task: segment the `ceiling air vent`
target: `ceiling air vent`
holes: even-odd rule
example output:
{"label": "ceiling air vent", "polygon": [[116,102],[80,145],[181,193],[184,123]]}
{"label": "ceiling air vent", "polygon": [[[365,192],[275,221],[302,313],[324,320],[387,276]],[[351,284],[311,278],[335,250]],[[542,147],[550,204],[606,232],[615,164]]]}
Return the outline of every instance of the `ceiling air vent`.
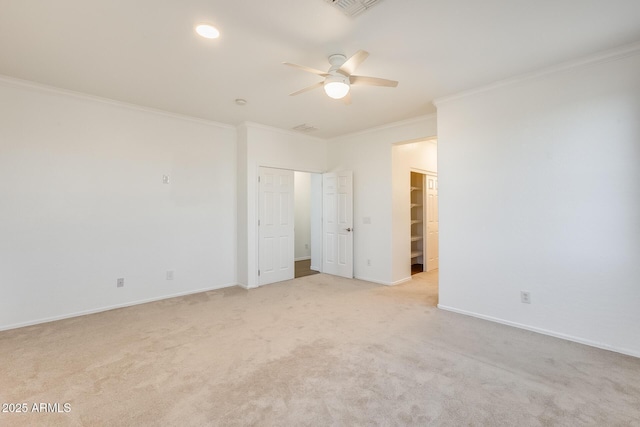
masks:
{"label": "ceiling air vent", "polygon": [[294,127],[292,128],[293,130],[301,132],[306,133],[312,132],[318,130],[318,129],[311,125],[309,125],[305,123]]}
{"label": "ceiling air vent", "polygon": [[340,10],[347,15],[353,17],[357,15],[370,8],[382,0],[324,0],[328,3],[331,4],[335,7]]}

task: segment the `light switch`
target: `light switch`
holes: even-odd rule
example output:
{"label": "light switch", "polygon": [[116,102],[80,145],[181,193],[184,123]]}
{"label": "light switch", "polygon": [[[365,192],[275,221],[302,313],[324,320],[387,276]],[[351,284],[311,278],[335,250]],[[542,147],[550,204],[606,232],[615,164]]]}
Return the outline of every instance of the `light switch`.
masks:
{"label": "light switch", "polygon": [[170,179],[169,175],[163,175],[163,176],[162,180],[163,184],[168,184],[170,183]]}

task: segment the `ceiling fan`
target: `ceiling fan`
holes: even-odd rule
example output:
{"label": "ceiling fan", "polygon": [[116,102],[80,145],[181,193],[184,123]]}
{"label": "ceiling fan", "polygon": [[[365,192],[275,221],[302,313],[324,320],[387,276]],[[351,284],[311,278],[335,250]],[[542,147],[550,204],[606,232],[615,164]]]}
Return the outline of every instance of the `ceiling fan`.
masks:
{"label": "ceiling fan", "polygon": [[349,92],[351,85],[381,86],[386,87],[396,87],[399,82],[380,78],[352,75],[355,70],[370,54],[364,50],[360,50],[348,59],[343,54],[335,54],[328,57],[331,66],[327,72],[305,66],[284,62],[283,64],[303,70],[320,76],[325,78],[324,80],[308,87],[289,94],[294,96],[323,86],[326,94],[333,99],[343,99],[349,105],[351,101]]}

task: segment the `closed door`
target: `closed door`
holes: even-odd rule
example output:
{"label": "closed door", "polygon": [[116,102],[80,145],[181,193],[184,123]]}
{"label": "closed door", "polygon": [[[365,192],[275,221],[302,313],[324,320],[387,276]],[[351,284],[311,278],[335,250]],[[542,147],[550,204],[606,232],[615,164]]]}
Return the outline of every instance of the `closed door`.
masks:
{"label": "closed door", "polygon": [[260,167],[259,177],[259,281],[259,285],[288,280],[294,278],[294,204],[293,193],[294,171]]}
{"label": "closed door", "polygon": [[351,171],[323,174],[323,272],[349,278],[353,278],[353,202],[352,175]]}
{"label": "closed door", "polygon": [[426,196],[427,200],[426,211],[426,250],[427,256],[426,267],[426,271],[431,271],[439,268],[439,236],[438,207],[438,181],[437,176],[431,175],[426,175]]}

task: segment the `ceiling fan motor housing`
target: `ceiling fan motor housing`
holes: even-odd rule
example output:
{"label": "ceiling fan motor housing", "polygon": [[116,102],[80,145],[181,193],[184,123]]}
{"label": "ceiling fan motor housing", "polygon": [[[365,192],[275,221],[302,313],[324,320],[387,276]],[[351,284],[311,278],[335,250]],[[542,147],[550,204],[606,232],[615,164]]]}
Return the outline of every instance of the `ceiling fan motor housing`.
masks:
{"label": "ceiling fan motor housing", "polygon": [[330,64],[331,64],[331,68],[330,71],[333,71],[339,69],[346,61],[346,56],[342,54],[331,54],[328,59]]}

